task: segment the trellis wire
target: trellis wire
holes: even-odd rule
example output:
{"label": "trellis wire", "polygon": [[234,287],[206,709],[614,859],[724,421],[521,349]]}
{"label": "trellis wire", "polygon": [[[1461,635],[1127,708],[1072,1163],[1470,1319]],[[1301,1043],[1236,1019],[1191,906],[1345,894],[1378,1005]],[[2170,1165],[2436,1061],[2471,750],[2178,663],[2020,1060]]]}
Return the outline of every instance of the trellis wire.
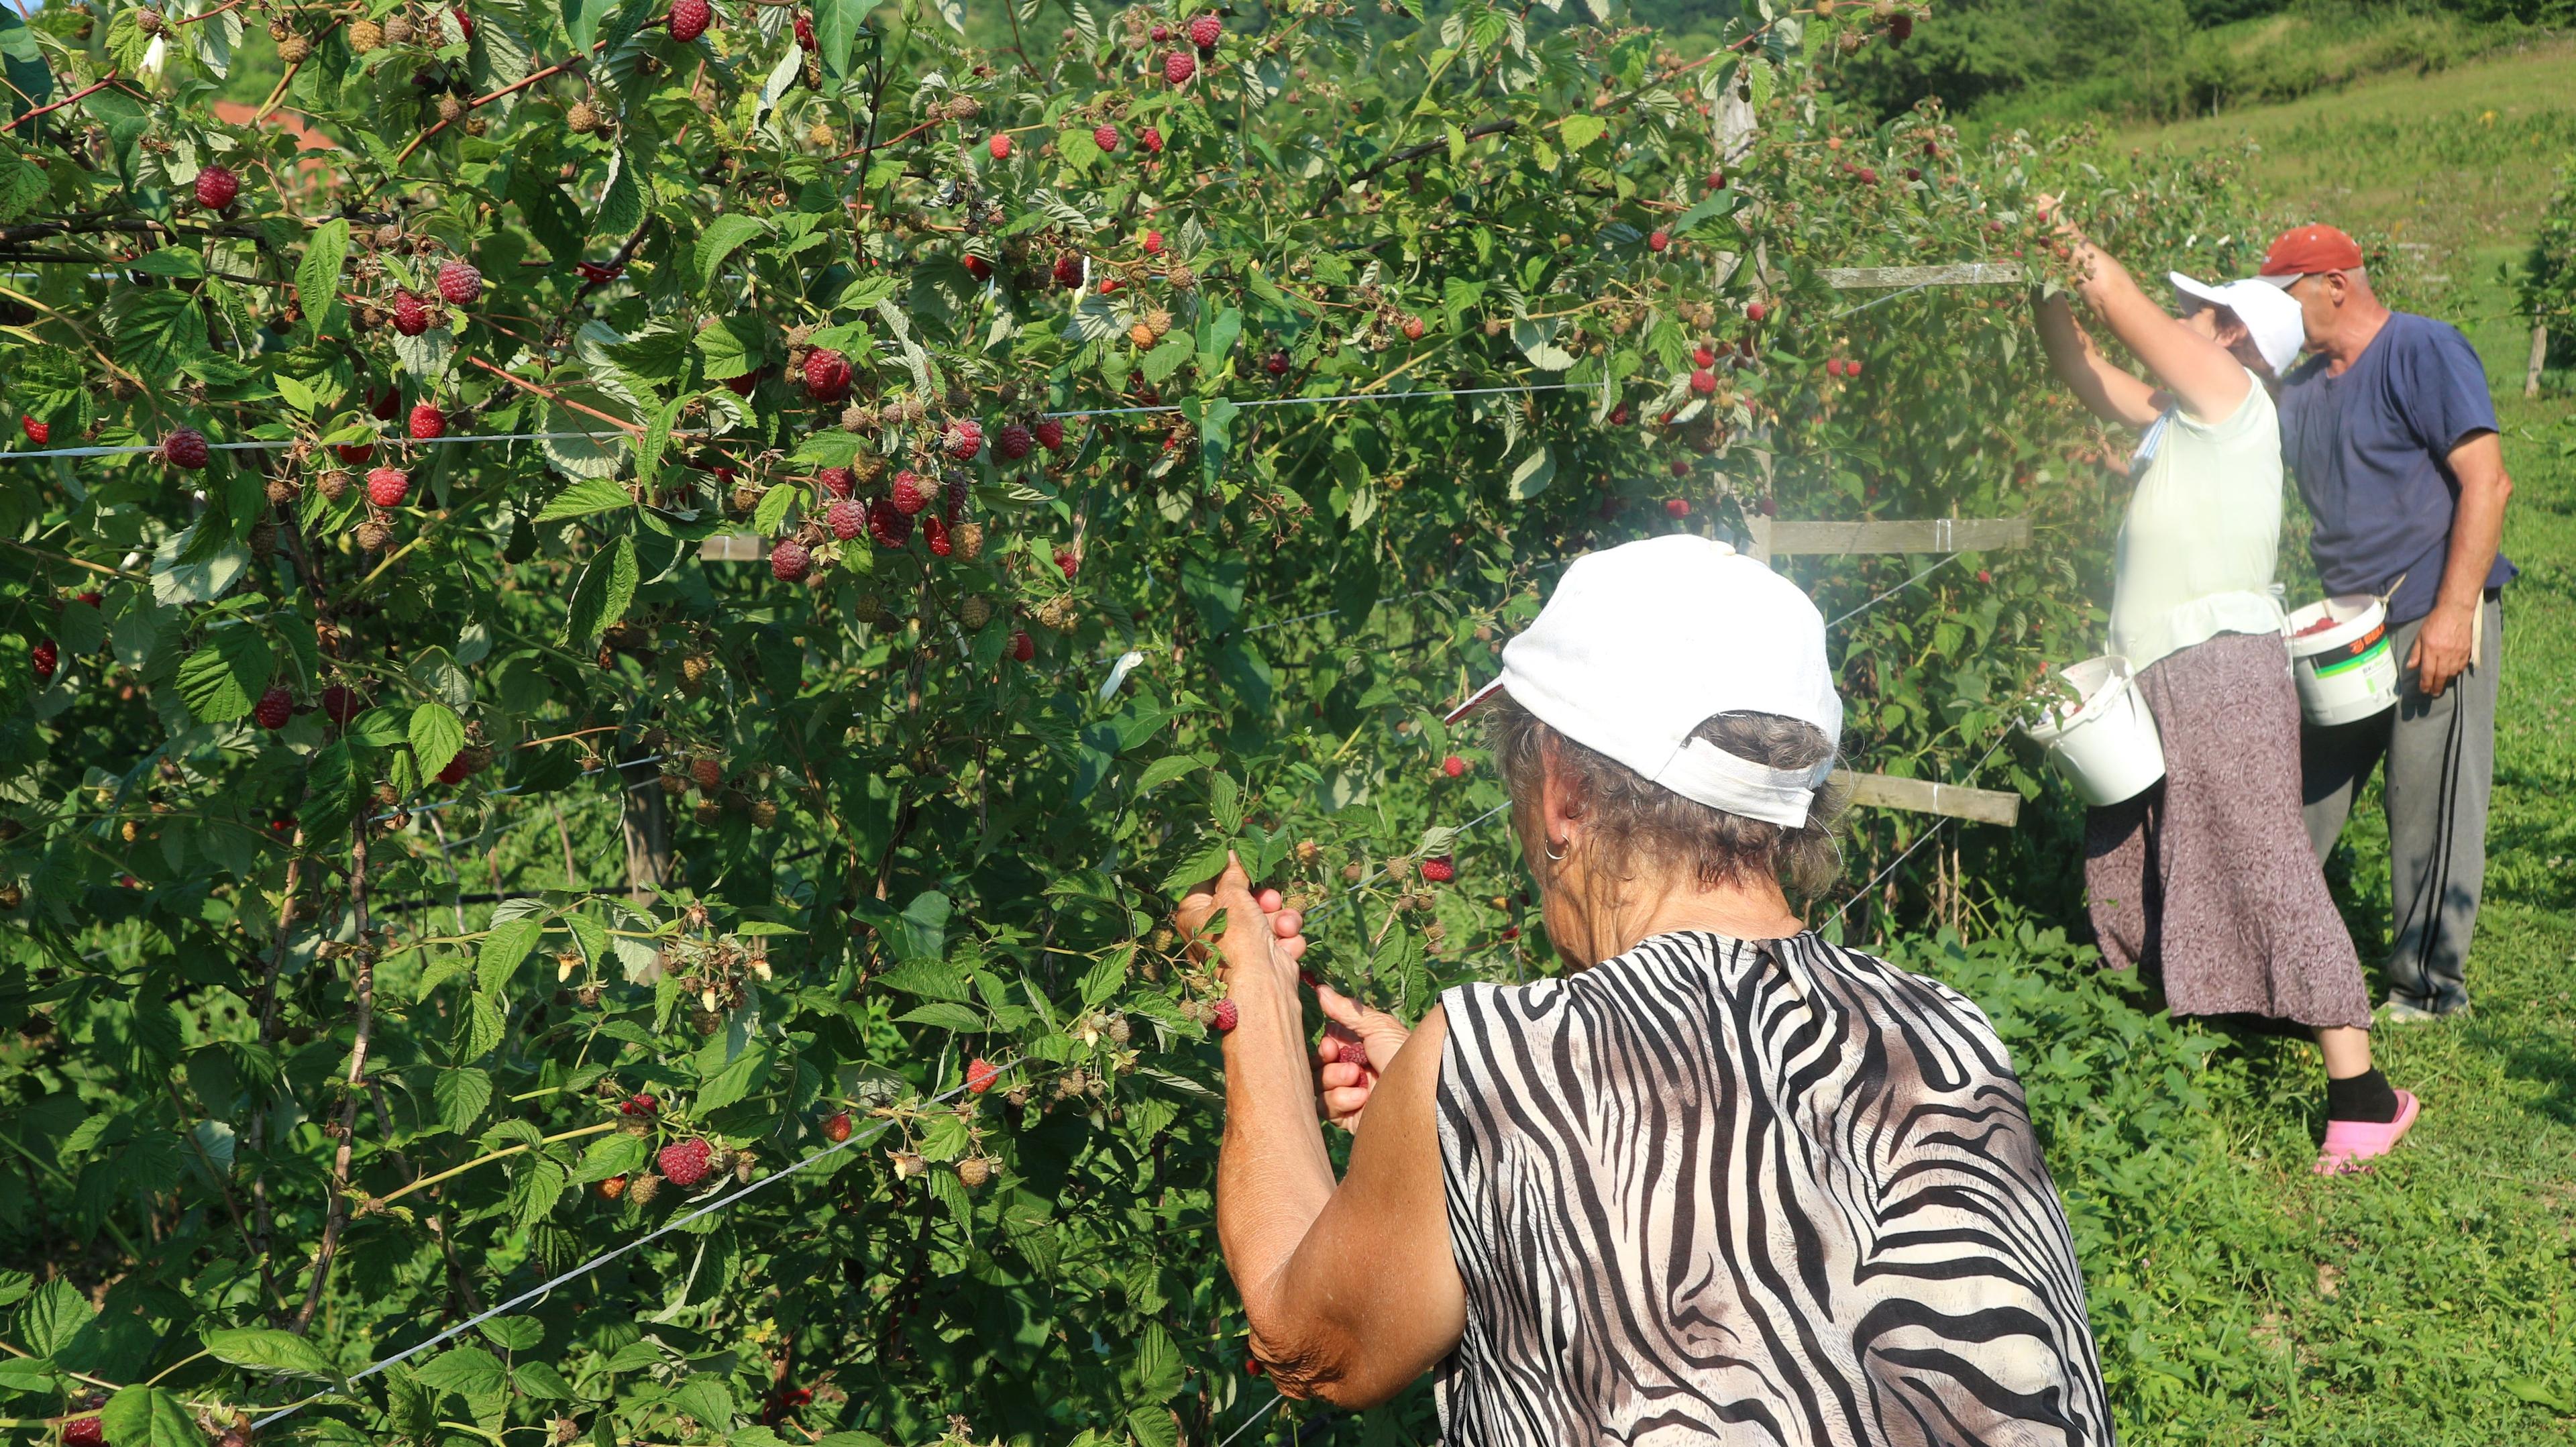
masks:
{"label": "trellis wire", "polygon": [[[1455,389],[1429,389],[1384,393],[1355,393],[1326,396],[1253,399],[1231,402],[1238,410],[1295,405],[1328,405],[1349,402],[1454,397],[1564,390],[1609,390],[1613,383],[1606,377],[1598,382],[1527,384]],[[319,445],[360,446],[383,442],[400,447],[531,441],[616,439],[633,435],[622,431],[551,431],[523,433],[465,434],[427,438],[382,437],[341,444]],[[0,460],[107,457],[161,452],[161,443],[70,447],[0,453]],[[1128,415],[1180,413],[1179,403],[1040,413],[1040,418],[1062,420]],[[305,439],[258,439],[208,444],[212,451],[286,450],[304,443]],[[673,434],[677,437],[713,434]]]}
{"label": "trellis wire", "polygon": [[1833,628],[1918,584],[1935,572],[1961,557],[1965,553],[1954,551],[1918,572],[1903,582],[1873,597],[1829,621],[1826,626]]}
{"label": "trellis wire", "polygon": [[[890,1117],[865,1134],[856,1134],[803,1158],[772,1175],[765,1176],[626,1243],[593,1258],[549,1280],[398,1353],[371,1364],[345,1379],[351,1384],[389,1368],[456,1337],[486,1321],[533,1301],[605,1264],[845,1150],[871,1143],[897,1123]],[[318,1400],[318,1395],[282,1407],[252,1422],[251,1430],[258,1431]],[[921,1104],[937,1106],[969,1088],[965,1081]],[[996,1075],[1018,1070],[1022,1062],[1012,1060],[997,1067]]]}
{"label": "trellis wire", "polygon": [[[1819,929],[1837,924],[1851,908],[1866,898],[1915,852],[1953,823],[1953,819],[1945,816],[1941,818],[1920,837],[1846,900]],[[1974,780],[2010,737],[2012,729],[2008,726],[2001,730],[1984,755],[1968,770],[1965,782]]]}

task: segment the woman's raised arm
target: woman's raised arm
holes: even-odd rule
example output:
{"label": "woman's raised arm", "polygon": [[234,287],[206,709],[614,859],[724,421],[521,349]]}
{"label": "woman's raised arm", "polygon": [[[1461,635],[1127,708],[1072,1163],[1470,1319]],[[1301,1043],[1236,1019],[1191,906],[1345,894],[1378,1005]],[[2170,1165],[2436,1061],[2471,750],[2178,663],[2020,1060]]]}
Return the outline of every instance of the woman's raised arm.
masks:
{"label": "woman's raised arm", "polygon": [[[2217,422],[2235,413],[2253,384],[2243,364],[2212,339],[2202,336],[2146,295],[2125,267],[2090,242],[2073,223],[2062,219],[2055,233],[2071,251],[2081,276],[2080,290],[2089,307],[2142,362],[2163,389],[2177,397],[2185,411],[2204,422]],[[2051,198],[2041,198],[2043,216],[2057,209]]]}
{"label": "woman's raised arm", "polygon": [[1357,1409],[1390,1399],[1453,1348],[1464,1329],[1464,1292],[1451,1252],[1434,1109],[1445,1023],[1436,1008],[1398,1051],[1369,1096],[1366,1129],[1355,1137],[1348,1177],[1336,1184],[1320,1125],[1314,1077],[1309,1068],[1295,960],[1251,893],[1240,865],[1231,861],[1219,881],[1183,902],[1181,924],[1191,930],[1221,908],[1227,919],[1218,947],[1238,1021],[1223,1043],[1228,1104],[1216,1186],[1220,1243],[1250,1321],[1253,1350],[1285,1393]]}
{"label": "woman's raised arm", "polygon": [[2055,371],[2088,409],[2105,421],[2143,431],[2160,413],[2155,389],[2105,358],[2076,318],[2064,293],[2055,293],[2034,302],[2035,321],[2045,350]]}

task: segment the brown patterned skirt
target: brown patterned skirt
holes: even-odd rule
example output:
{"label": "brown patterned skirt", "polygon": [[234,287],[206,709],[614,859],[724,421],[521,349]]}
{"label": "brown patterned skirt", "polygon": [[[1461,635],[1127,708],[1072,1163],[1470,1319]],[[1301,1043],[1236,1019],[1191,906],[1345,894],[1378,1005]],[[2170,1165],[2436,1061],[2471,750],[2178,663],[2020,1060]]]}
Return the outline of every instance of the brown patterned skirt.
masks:
{"label": "brown patterned skirt", "polygon": [[2086,877],[2092,919],[2107,966],[2157,971],[2173,1015],[2253,1014],[2313,1026],[2369,1026],[2372,1012],[2358,957],[2311,849],[2302,818],[2299,711],[2284,640],[2276,634],[2224,634],[2153,663],[2137,682],[2161,735],[2168,777],[2136,798],[2089,812]]}

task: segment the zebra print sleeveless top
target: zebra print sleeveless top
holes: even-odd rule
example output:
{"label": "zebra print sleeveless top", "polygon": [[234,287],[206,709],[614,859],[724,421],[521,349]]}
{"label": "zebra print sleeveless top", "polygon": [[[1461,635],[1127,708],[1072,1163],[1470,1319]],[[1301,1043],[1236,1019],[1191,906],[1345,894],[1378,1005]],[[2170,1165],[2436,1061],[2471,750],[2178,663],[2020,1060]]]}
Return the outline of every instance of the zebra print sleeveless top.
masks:
{"label": "zebra print sleeveless top", "polygon": [[1436,1098],[1447,1213],[1467,1304],[1465,1335],[1434,1379],[1447,1447],[1566,1447],[1570,1444],[1793,1444],[1797,1447],[2111,1445],[2113,1436],[2072,1242],[2007,1055],[1980,1009],[1953,990],[1807,934],[1758,944],[1676,932],[1567,978],[1521,986],[1469,985],[1445,992],[1449,1034]]}

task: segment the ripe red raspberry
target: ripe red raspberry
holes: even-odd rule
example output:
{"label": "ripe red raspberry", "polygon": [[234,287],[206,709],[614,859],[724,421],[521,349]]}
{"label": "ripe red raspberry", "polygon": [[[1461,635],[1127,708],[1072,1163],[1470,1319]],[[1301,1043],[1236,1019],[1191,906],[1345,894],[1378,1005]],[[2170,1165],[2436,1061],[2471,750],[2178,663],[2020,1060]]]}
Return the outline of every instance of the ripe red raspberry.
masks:
{"label": "ripe red raspberry", "polygon": [[207,210],[224,211],[232,205],[240,189],[239,179],[233,171],[221,165],[208,165],[201,169],[194,183],[194,194],[198,204]]}
{"label": "ripe red raspberry", "polygon": [[847,395],[852,381],[852,370],[845,356],[836,349],[818,348],[809,353],[804,363],[803,374],[809,392],[815,400],[823,402],[839,401]]}
{"label": "ripe red raspberry", "polygon": [[1221,20],[1217,15],[1211,13],[1198,16],[1189,23],[1188,32],[1192,43],[1203,52],[1212,49],[1218,44],[1224,33]]}
{"label": "ripe red raspberry", "polygon": [[30,415],[23,415],[22,420],[22,430],[29,441],[39,446],[43,445],[48,441],[50,432],[49,424],[39,420]]}
{"label": "ripe red raspberry", "polygon": [[965,1082],[970,1093],[979,1094],[986,1093],[999,1077],[1000,1071],[984,1058],[976,1057],[968,1062],[965,1072]]}
{"label": "ripe red raspberry", "polygon": [[1018,461],[1028,456],[1034,444],[1031,430],[1024,424],[1014,422],[1003,425],[996,437],[997,453],[1006,461]]}
{"label": "ripe red raspberry", "polygon": [[1164,148],[1164,138],[1156,127],[1150,125],[1140,128],[1138,135],[1139,142],[1149,154],[1159,154]]}
{"label": "ripe red raspberry", "polygon": [[475,35],[475,23],[462,6],[450,7],[449,13],[457,22],[463,38],[470,43]]}
{"label": "ripe red raspberry", "polygon": [[1120,138],[1117,130],[1113,125],[1103,124],[1095,128],[1093,136],[1096,146],[1104,153],[1115,152]]}
{"label": "ripe red raspberry", "polygon": [[906,469],[898,473],[890,490],[890,500],[895,510],[908,517],[921,513],[929,503],[930,491],[918,474]]}
{"label": "ripe red raspberry", "polygon": [[987,145],[988,152],[994,160],[1006,160],[1011,156],[1013,144],[1012,139],[1008,134],[998,133],[989,137]]}
{"label": "ripe red raspberry", "polygon": [[1921,181],[1922,173],[1919,167],[1907,166],[1904,171],[1908,181]]}
{"label": "ripe red raspberry", "polygon": [[1856,173],[1857,179],[1862,183],[1868,185],[1877,185],[1879,178],[1874,168],[1863,166]]}
{"label": "ripe red raspberry", "polygon": [[629,1116],[652,1115],[658,1111],[658,1098],[649,1093],[638,1093],[620,1105],[621,1114]]}
{"label": "ripe red raspberry", "polygon": [[1711,348],[1703,344],[1695,349],[1693,356],[1695,366],[1702,368],[1714,367],[1716,359],[1716,354]]}
{"label": "ripe red raspberry", "polygon": [[1154,44],[1160,45],[1166,42],[1170,37],[1171,31],[1169,26],[1158,22],[1152,25],[1150,32],[1150,38]]}
{"label": "ripe red raspberry", "polygon": [[1342,1040],[1337,1042],[1337,1057],[1340,1064],[1366,1067],[1370,1064],[1367,1049],[1361,1042],[1353,1040]]}
{"label": "ripe red raspberry", "polygon": [[1062,420],[1054,418],[1041,418],[1031,430],[1038,444],[1051,452],[1059,451],[1063,445],[1064,429]]}
{"label": "ripe red raspberry", "polygon": [[1862,364],[1859,359],[1847,359],[1844,363],[1844,374],[1847,379],[1856,379],[1860,377],[1862,372]]}
{"label": "ripe red raspberry", "polygon": [[781,581],[793,583],[803,580],[808,575],[811,559],[809,549],[795,538],[781,539],[772,549],[770,559],[774,577]]}
{"label": "ripe red raspberry", "polygon": [[900,548],[909,540],[913,527],[911,517],[897,509],[888,499],[880,498],[871,503],[868,513],[868,532],[879,545],[889,548]]}
{"label": "ripe red raspberry", "polygon": [[991,263],[984,258],[970,253],[964,256],[962,264],[967,271],[976,281],[981,282],[989,280],[992,274]]}
{"label": "ripe red raspberry", "polygon": [[1668,232],[1659,229],[1650,233],[1647,239],[1647,244],[1650,251],[1659,254],[1667,250],[1671,243],[1671,238]]}
{"label": "ripe red raspberry", "polygon": [[397,293],[393,309],[394,324],[397,332],[406,337],[421,336],[430,326],[429,309],[422,298],[407,290]]}
{"label": "ripe red raspberry", "polygon": [[[656,1157],[662,1175],[674,1185],[686,1188],[698,1184],[710,1174],[713,1152],[708,1142],[702,1138],[692,1138],[663,1147]],[[694,3],[702,14],[706,8],[705,0],[679,0],[680,5]]]}
{"label": "ripe red raspberry", "polygon": [[283,686],[272,686],[266,690],[255,705],[253,716],[260,727],[273,731],[284,727],[292,715],[292,695]]}
{"label": "ripe red raspberry", "polygon": [[56,675],[59,659],[59,648],[54,639],[46,638],[36,641],[31,650],[31,659],[34,671],[39,682],[48,682]]}
{"label": "ripe red raspberry", "polygon": [[1452,754],[1444,758],[1441,765],[1442,772],[1448,777],[1455,778],[1463,776],[1468,767],[1464,759],[1460,756]]}
{"label": "ripe red raspberry", "polygon": [[1237,1025],[1239,1017],[1238,1006],[1229,998],[1219,1000],[1214,1004],[1213,1019],[1214,1027],[1219,1034],[1230,1033]]}
{"label": "ripe red raspberry", "polygon": [[845,541],[858,537],[866,528],[865,509],[853,499],[839,499],[830,504],[826,516],[827,524],[836,538]]}
{"label": "ripe red raspberry", "polygon": [[95,590],[82,590],[74,595],[74,601],[96,607],[101,605],[103,601],[103,595]]}
{"label": "ripe red raspberry", "polygon": [[1690,378],[1691,390],[1702,396],[1712,396],[1717,388],[1717,378],[1710,368],[1702,367],[1693,371]]}
{"label": "ripe red raspberry", "polygon": [[1010,648],[1013,657],[1019,662],[1026,663],[1032,661],[1035,652],[1032,637],[1023,629],[1015,629],[1011,637]]}
{"label": "ripe red raspberry", "polygon": [[193,428],[182,427],[174,429],[166,435],[161,448],[162,459],[170,466],[191,471],[203,469],[210,460],[210,446],[202,434]]}
{"label": "ripe red raspberry", "polygon": [[1164,59],[1163,72],[1169,84],[1177,87],[1186,84],[1196,72],[1196,61],[1188,51],[1173,50]]}
{"label": "ripe red raspberry", "polygon": [[683,43],[693,42],[705,33],[712,19],[712,9],[707,0],[673,0],[668,17],[668,29],[672,38]]}
{"label": "ripe red raspberry", "polygon": [[1992,575],[1990,570],[1981,569],[1977,574],[1977,581],[1981,584],[1990,584],[1992,580]]}
{"label": "ripe red raspberry", "polygon": [[1425,857],[1420,864],[1420,876],[1427,883],[1445,883],[1454,880],[1456,872],[1453,859],[1446,855]]}
{"label": "ripe red raspberry", "polygon": [[1400,327],[1401,332],[1408,341],[1419,341],[1425,333],[1425,323],[1419,316],[1407,314],[1402,320]]}
{"label": "ripe red raspberry", "polygon": [[1160,255],[1164,248],[1164,237],[1159,230],[1149,229],[1144,234],[1141,241],[1142,250],[1148,255]]}
{"label": "ripe red raspberry", "polygon": [[1889,20],[1889,38],[1892,45],[1901,46],[1913,33],[1915,17],[1910,13],[1900,13]]}
{"label": "ripe red raspberry", "polygon": [[692,781],[703,791],[711,792],[721,786],[724,778],[724,766],[721,760],[711,757],[699,757],[690,761],[689,770]]}
{"label": "ripe red raspberry", "polygon": [[850,469],[841,467],[827,467],[817,472],[816,481],[828,497],[844,499],[851,497],[855,490],[855,481]]}
{"label": "ripe red raspberry", "polygon": [[468,755],[460,750],[436,775],[437,781],[443,785],[453,786],[462,783],[472,772]]}
{"label": "ripe red raspberry", "polygon": [[817,51],[818,47],[812,16],[809,12],[800,10],[795,17],[793,24],[794,34],[799,47],[809,52]]}
{"label": "ripe red raspberry", "polygon": [[428,403],[419,403],[412,408],[408,420],[408,433],[413,440],[428,440],[443,437],[446,429],[446,416],[442,409]]}
{"label": "ripe red raspberry", "polygon": [[367,492],[369,500],[375,506],[388,509],[399,507],[407,497],[409,486],[408,475],[399,469],[389,466],[380,466],[370,471],[367,477]]}
{"label": "ripe red raspberry", "polygon": [[473,305],[482,295],[483,279],[478,269],[462,260],[449,260],[441,265],[436,276],[436,285],[441,295],[449,304],[461,307]]}
{"label": "ripe red raspberry", "polygon": [[1669,464],[1668,469],[1670,475],[1676,478],[1682,478],[1688,476],[1689,466],[1686,460],[1676,459]]}
{"label": "ripe red raspberry", "polygon": [[981,452],[984,440],[980,422],[974,419],[961,419],[951,422],[945,434],[944,443],[949,455],[959,461],[971,461]]}
{"label": "ripe red raspberry", "polygon": [[1053,560],[1067,582],[1075,580],[1080,564],[1079,555],[1069,548],[1059,548],[1053,552]]}
{"label": "ripe red raspberry", "polygon": [[321,709],[327,719],[336,725],[345,725],[365,708],[364,699],[354,690],[340,684],[332,684],[324,688],[321,695]]}
{"label": "ripe red raspberry", "polygon": [[1053,264],[1051,275],[1056,285],[1065,289],[1074,289],[1081,285],[1085,271],[1084,259],[1079,252],[1067,251],[1059,254]]}
{"label": "ripe red raspberry", "polygon": [[1769,308],[1764,302],[1756,300],[1746,304],[1744,311],[1748,320],[1757,323],[1763,322],[1769,314]]}
{"label": "ripe red raspberry", "polygon": [[64,1447],[103,1447],[103,1417],[94,1414],[67,1422],[62,1426],[60,1440]]}
{"label": "ripe red raspberry", "polygon": [[1691,506],[1687,499],[1679,498],[1671,498],[1666,500],[1664,507],[1668,515],[1676,519],[1685,518],[1691,514]]}
{"label": "ripe red raspberry", "polygon": [[822,1122],[821,1133],[829,1141],[836,1144],[846,1141],[852,1133],[852,1120],[848,1112],[844,1111],[829,1116]]}
{"label": "ripe red raspberry", "polygon": [[947,557],[951,555],[954,547],[947,524],[938,514],[929,514],[920,519],[927,550],[935,557]]}
{"label": "ripe red raspberry", "polygon": [[1265,371],[1272,377],[1284,377],[1290,369],[1291,361],[1289,354],[1285,349],[1279,349],[1269,354],[1264,363]]}
{"label": "ripe red raspberry", "polygon": [[1630,422],[1632,414],[1626,402],[1620,402],[1611,412],[1608,419],[1613,425],[1624,426]]}
{"label": "ripe red raspberry", "polygon": [[1728,177],[1722,169],[1711,169],[1706,179],[1706,183],[1709,188],[1715,190],[1721,190],[1726,188],[1728,184]]}

